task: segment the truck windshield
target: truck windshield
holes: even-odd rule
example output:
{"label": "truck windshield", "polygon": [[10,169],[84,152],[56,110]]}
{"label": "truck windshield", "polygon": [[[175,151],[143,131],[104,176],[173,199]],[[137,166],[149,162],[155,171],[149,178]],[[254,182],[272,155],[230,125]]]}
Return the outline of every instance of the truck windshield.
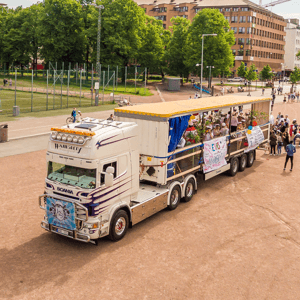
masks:
{"label": "truck windshield", "polygon": [[47,178],[51,180],[57,181],[62,183],[80,187],[83,188],[91,189],[96,187],[96,169],[85,169],[77,167],[71,166],[49,161],[48,164],[48,174]]}

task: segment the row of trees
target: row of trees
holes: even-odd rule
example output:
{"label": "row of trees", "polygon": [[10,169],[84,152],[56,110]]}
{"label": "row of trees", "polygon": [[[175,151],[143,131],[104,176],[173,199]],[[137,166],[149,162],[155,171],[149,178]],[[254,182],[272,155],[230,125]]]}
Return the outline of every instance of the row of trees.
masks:
{"label": "row of trees", "polygon": [[[234,34],[230,29],[229,23],[219,11],[214,9],[204,9],[196,15],[192,23],[188,20],[183,18],[172,18],[172,30],[164,30],[161,21],[146,15],[143,9],[132,0],[102,0],[101,4],[105,6],[102,12],[101,43],[101,64],[123,66],[135,64],[150,68],[154,72],[167,73],[171,75],[188,77],[191,72],[199,73],[196,64],[201,62],[202,34],[216,33],[217,37],[205,37],[204,50],[204,76],[207,72],[205,66],[214,65],[213,76],[221,74],[229,74],[229,70],[233,65],[234,59],[231,48],[235,41]],[[91,5],[92,0],[45,0],[41,3],[35,4],[28,8],[4,9],[0,12],[0,64],[25,66],[30,62],[36,62],[38,58],[43,59],[47,66],[48,62],[69,63],[96,63],[98,16],[98,10]]]}

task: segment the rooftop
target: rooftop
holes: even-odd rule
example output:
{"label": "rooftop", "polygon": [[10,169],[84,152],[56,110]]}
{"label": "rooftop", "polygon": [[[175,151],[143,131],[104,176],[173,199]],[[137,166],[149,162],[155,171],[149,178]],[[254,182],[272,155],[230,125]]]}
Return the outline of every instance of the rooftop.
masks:
{"label": "rooftop", "polygon": [[195,113],[201,111],[206,111],[218,109],[224,107],[229,107],[249,104],[251,103],[258,102],[271,101],[271,98],[254,97],[249,98],[248,96],[221,96],[217,97],[212,97],[186,100],[167,102],[148,104],[139,105],[119,108],[115,108],[115,113],[123,113],[139,115],[144,115],[162,118],[170,118],[179,115],[190,114]]}

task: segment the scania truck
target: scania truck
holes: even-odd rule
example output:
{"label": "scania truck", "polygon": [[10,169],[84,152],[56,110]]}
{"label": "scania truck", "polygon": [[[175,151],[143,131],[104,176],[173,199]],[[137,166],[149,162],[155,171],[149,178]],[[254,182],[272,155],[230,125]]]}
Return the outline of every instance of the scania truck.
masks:
{"label": "scania truck", "polygon": [[[197,190],[197,176],[202,176],[206,180],[226,171],[232,176],[248,167],[251,167],[255,159],[255,149],[269,140],[270,126],[268,120],[271,99],[228,96],[178,101],[115,108],[115,120],[102,120],[91,118],[85,118],[79,123],[68,124],[61,127],[52,128],[46,153],[47,169],[44,193],[39,196],[39,207],[44,210],[44,218],[40,226],[50,232],[83,242],[97,243],[98,239],[107,236],[115,242],[124,237],[128,228],[166,208],[175,210],[181,201],[186,202],[190,201]],[[250,112],[249,128],[236,132],[228,132],[227,136],[219,138],[218,143],[212,147],[214,152],[223,143],[224,154],[217,156],[212,152],[212,160],[214,167],[208,166],[209,160],[205,159],[206,151],[204,138],[206,125],[215,117],[233,113],[238,106],[242,106]],[[250,144],[251,135],[248,130],[253,128],[258,130],[262,138]],[[197,121],[202,124],[203,135],[195,130],[193,121]],[[224,159],[224,163],[217,165],[215,161]],[[257,117],[262,115],[266,118]]]}

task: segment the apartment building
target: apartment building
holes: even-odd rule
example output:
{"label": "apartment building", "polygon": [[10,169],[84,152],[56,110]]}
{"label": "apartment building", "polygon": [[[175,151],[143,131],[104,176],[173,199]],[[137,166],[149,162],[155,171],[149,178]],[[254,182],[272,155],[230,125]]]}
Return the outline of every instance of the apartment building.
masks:
{"label": "apartment building", "polygon": [[287,25],[285,29],[286,33],[286,48],[284,58],[284,64],[283,68],[287,71],[292,71],[296,67],[300,68],[300,62],[299,58],[297,58],[296,54],[299,53],[300,49],[300,31],[299,20],[297,19],[288,19],[290,20],[285,20],[287,21]]}
{"label": "apartment building", "polygon": [[286,22],[283,17],[275,14],[248,0],[149,0],[133,0],[143,8],[147,14],[163,21],[163,25],[166,30],[171,24],[170,19],[177,16],[186,18],[192,21],[195,15],[204,8],[211,8],[218,9],[228,21],[235,34],[236,42],[232,49],[235,59],[235,64],[231,71],[236,72],[242,61],[248,66],[254,63],[258,71],[262,69],[264,65],[269,64],[275,72],[281,72],[284,63],[285,43],[285,32]]}

